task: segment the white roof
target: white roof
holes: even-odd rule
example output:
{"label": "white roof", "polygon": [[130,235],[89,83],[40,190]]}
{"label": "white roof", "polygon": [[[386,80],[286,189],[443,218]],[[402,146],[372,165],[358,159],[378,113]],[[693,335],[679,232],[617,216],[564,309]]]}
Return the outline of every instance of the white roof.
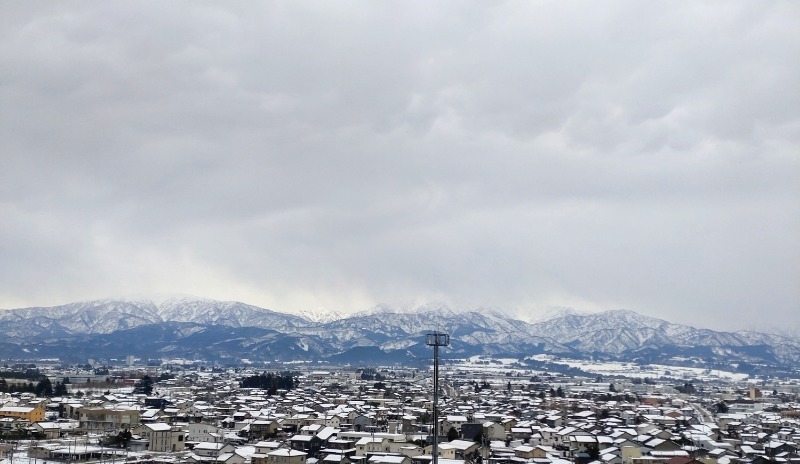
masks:
{"label": "white roof", "polygon": [[194,447],[194,449],[207,449],[214,450],[223,448],[225,445],[224,443],[202,442],[201,443],[197,443]]}
{"label": "white roof", "polygon": [[454,448],[462,450],[465,450],[471,447],[479,445],[476,442],[464,440],[453,440],[448,443],[446,443],[450,445]]}
{"label": "white roof", "polygon": [[54,422],[38,422],[34,424],[37,425],[43,429],[59,429],[61,428],[59,424]]}
{"label": "white roof", "polygon": [[36,408],[30,407],[6,406],[3,406],[5,407],[0,408],[0,412],[10,412],[27,413],[31,412]]}
{"label": "white roof", "polygon": [[304,452],[290,449],[286,449],[282,448],[283,449],[277,449],[266,454],[269,456],[276,456],[287,457],[307,455]]}
{"label": "white roof", "polygon": [[382,443],[384,439],[381,437],[363,437],[357,441],[355,445],[365,445],[371,443]]}
{"label": "white roof", "polygon": [[167,431],[171,430],[172,427],[168,424],[164,423],[149,423],[144,425],[154,431]]}
{"label": "white roof", "polygon": [[373,455],[368,461],[375,463],[398,464],[402,463],[404,460],[409,459],[405,456],[385,455]]}
{"label": "white roof", "polygon": [[593,443],[597,441],[595,437],[591,435],[573,435],[575,436],[570,436],[570,440],[573,441],[581,443]]}

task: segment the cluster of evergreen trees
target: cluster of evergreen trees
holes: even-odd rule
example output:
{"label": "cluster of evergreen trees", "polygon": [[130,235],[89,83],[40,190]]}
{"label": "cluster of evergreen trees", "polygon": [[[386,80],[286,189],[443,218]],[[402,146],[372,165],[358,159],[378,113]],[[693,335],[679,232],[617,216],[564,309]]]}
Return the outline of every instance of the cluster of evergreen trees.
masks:
{"label": "cluster of evergreen trees", "polygon": [[266,390],[268,395],[272,395],[276,394],[278,389],[291,390],[297,386],[297,382],[294,374],[290,372],[283,372],[279,374],[265,373],[244,378],[240,383],[241,388],[256,388]]}
{"label": "cluster of evergreen trees", "polygon": [[361,370],[360,378],[363,380],[372,380],[381,381],[386,378],[381,374],[374,368],[366,368]]}
{"label": "cluster of evergreen trees", "polygon": [[135,383],[133,393],[136,394],[140,394],[151,395],[153,391],[154,380],[150,376],[146,375],[143,378]]}
{"label": "cluster of evergreen trees", "polygon": [[67,386],[58,381],[54,387],[50,380],[45,376],[41,376],[36,384],[32,382],[22,383],[15,383],[7,382],[5,378],[0,378],[0,393],[34,393],[37,397],[63,396],[67,394]]}
{"label": "cluster of evergreen trees", "polygon": [[682,385],[683,386],[679,385],[675,386],[676,390],[680,393],[688,394],[692,394],[696,393],[696,389],[693,384],[694,383],[688,382],[687,382]]}
{"label": "cluster of evergreen trees", "polygon": [[25,368],[25,370],[0,370],[0,378],[7,379],[11,378],[16,379],[23,379],[36,380],[40,379],[43,375],[38,369],[34,368]]}

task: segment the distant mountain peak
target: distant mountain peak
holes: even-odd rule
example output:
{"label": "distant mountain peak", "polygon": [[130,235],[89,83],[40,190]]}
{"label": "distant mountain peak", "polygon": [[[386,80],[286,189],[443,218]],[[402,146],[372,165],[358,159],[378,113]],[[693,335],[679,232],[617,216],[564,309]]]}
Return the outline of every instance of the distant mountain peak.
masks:
{"label": "distant mountain peak", "polygon": [[543,311],[538,312],[525,315],[523,319],[531,323],[535,323],[542,322],[567,316],[580,315],[585,314],[578,311],[571,307],[552,306],[547,308]]}
{"label": "distant mountain peak", "polygon": [[149,294],[128,294],[94,300],[84,301],[85,302],[89,302],[93,301],[100,302],[105,302],[118,301],[132,303],[151,303],[160,306],[164,303],[172,300],[199,301],[215,301],[209,298],[183,293],[151,293]]}
{"label": "distant mountain peak", "polygon": [[650,327],[657,327],[665,324],[669,324],[667,321],[649,316],[627,309],[614,309],[596,313],[605,317],[627,323],[633,323]]}
{"label": "distant mountain peak", "polygon": [[441,302],[428,302],[426,303],[414,303],[401,306],[395,306],[384,304],[380,304],[366,310],[354,313],[354,315],[361,316],[387,314],[420,314],[435,313],[449,315],[460,313],[447,303]]}
{"label": "distant mountain peak", "polygon": [[347,316],[336,311],[326,310],[318,310],[304,309],[296,312],[297,315],[311,322],[318,323],[326,323],[346,318]]}

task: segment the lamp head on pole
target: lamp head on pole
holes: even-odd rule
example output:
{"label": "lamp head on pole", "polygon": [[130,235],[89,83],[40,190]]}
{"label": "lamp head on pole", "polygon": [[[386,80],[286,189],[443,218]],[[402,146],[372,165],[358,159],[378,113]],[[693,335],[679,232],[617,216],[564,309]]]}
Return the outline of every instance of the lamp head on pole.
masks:
{"label": "lamp head on pole", "polygon": [[431,346],[449,346],[450,338],[449,334],[437,332],[433,332],[426,335],[426,345]]}

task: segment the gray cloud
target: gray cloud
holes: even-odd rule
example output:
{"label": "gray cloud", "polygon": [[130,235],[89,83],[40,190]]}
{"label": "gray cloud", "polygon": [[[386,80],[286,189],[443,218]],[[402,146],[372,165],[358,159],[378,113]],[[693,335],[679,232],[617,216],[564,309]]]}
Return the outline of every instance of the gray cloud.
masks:
{"label": "gray cloud", "polygon": [[553,3],[183,2],[92,2],[61,4],[25,2],[0,6],[0,137],[3,141],[0,205],[4,226],[0,231],[0,307],[47,304],[126,293],[182,292],[249,302],[284,311],[320,307],[349,312],[374,305],[440,300],[464,307],[491,305],[526,315],[556,304],[592,310],[624,307],[670,320],[717,328],[800,327],[800,207],[800,94],[794,81],[800,70],[800,8],[791,2],[569,4]]}

